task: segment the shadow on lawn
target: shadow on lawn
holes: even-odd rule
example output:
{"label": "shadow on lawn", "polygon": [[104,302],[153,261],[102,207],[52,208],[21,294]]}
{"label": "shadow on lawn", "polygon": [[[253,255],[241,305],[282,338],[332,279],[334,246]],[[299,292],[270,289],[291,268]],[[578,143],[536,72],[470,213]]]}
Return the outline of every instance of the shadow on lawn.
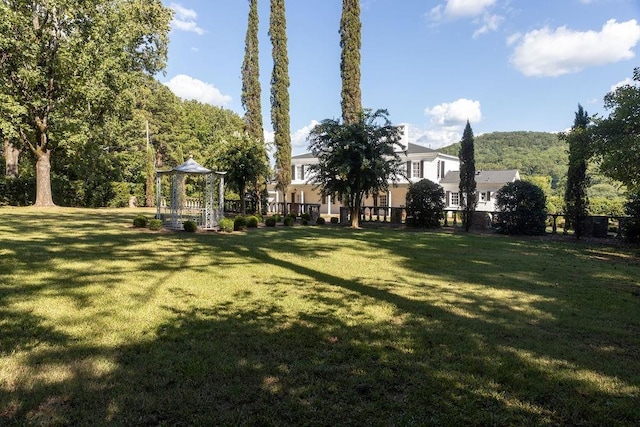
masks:
{"label": "shadow on lawn", "polygon": [[[549,276],[557,266],[550,262],[531,272],[531,264],[519,265],[499,255],[517,241],[490,242],[480,254],[466,237],[451,236],[451,241],[386,230],[362,233],[332,229],[335,245],[382,248],[403,257],[408,274],[424,276],[425,295],[429,292],[429,276],[452,281],[448,291],[460,304],[452,309],[394,293],[394,282],[373,285],[288,261],[281,255],[291,253],[315,258],[334,249],[319,241],[327,232],[321,229],[264,231],[231,236],[177,234],[162,236],[159,243],[185,241],[184,251],[167,260],[136,249],[136,245],[158,236],[145,233],[108,233],[97,237],[91,219],[84,229],[74,229],[79,238],[60,234],[0,247],[6,260],[15,268],[48,266],[65,279],[58,289],[49,289],[53,282],[21,288],[10,267],[0,267],[0,306],[3,328],[2,353],[28,348],[32,340],[59,345],[54,349],[32,354],[23,362],[31,368],[53,364],[69,367],[67,378],[37,382],[35,387],[0,383],[0,423],[16,424],[225,425],[451,425],[632,424],[639,423],[637,341],[628,342],[621,325],[602,325],[578,312],[577,304],[586,304],[586,311],[599,307],[587,300],[598,293],[570,295],[570,284],[555,286]],[[63,260],[135,257],[142,272],[162,272],[157,286],[165,285],[173,272],[186,268],[191,255],[212,253],[211,265],[188,266],[203,271],[244,260],[276,266],[309,280],[296,280],[286,275],[267,278],[253,286],[267,288],[267,298],[257,298],[250,287],[234,297],[248,302],[240,307],[230,300],[205,308],[190,303],[198,298],[176,285],[169,292],[189,308],[164,307],[170,318],[145,339],[113,348],[85,347],[56,332],[39,317],[9,305],[5,302],[36,297],[41,292],[55,292],[76,298],[79,305],[91,303],[82,287],[98,280],[108,285],[109,274],[87,277],[52,261]],[[489,300],[466,293],[455,284],[462,281],[532,296],[531,306],[549,317],[515,313],[504,299]],[[349,316],[356,298],[370,300],[372,306],[386,305],[394,312],[388,321],[355,322],[367,316]],[[287,315],[277,303],[293,293],[311,302],[315,309]],[[612,299],[613,309],[638,309],[638,301],[620,294]],[[466,270],[450,262],[451,253],[457,253],[473,267]],[[95,367],[102,359],[113,363],[113,368],[102,370]],[[52,241],[64,247],[64,251],[49,251]],[[16,257],[27,252],[33,259],[27,263]],[[606,319],[624,323],[627,317],[611,317]],[[605,361],[604,353],[609,352],[613,361]],[[637,320],[626,327],[638,328]]]}

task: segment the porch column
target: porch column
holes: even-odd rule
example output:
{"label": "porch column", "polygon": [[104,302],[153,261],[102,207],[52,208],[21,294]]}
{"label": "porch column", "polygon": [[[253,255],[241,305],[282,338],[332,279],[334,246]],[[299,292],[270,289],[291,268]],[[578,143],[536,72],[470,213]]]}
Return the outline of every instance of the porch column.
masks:
{"label": "porch column", "polygon": [[331,215],[331,209],[332,203],[331,196],[327,196],[327,214],[330,215]]}

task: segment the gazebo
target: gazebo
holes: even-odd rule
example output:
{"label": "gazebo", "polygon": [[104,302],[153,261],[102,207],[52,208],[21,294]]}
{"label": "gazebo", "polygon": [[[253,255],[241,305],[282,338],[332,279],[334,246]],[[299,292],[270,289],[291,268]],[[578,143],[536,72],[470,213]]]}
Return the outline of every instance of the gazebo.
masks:
{"label": "gazebo", "polygon": [[[219,220],[223,218],[224,212],[224,176],[226,172],[215,172],[204,167],[197,163],[193,158],[189,158],[186,162],[170,170],[164,171],[156,171],[156,196],[157,218],[162,220],[165,228],[182,229],[185,221],[194,221],[199,229],[210,230],[215,229],[218,225]],[[170,202],[168,206],[162,195],[162,176],[168,176],[170,180]],[[187,196],[187,178],[194,180],[194,196]]]}

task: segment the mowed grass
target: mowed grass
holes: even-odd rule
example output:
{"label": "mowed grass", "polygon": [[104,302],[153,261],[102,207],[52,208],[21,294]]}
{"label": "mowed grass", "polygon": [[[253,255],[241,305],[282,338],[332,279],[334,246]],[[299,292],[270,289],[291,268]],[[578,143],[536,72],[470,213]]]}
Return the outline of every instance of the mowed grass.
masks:
{"label": "mowed grass", "polygon": [[384,229],[353,230],[332,226],[261,229],[235,234],[154,232],[130,227],[137,210],[99,210],[0,208],[0,425],[571,425],[640,425],[640,257],[636,248],[488,235]]}

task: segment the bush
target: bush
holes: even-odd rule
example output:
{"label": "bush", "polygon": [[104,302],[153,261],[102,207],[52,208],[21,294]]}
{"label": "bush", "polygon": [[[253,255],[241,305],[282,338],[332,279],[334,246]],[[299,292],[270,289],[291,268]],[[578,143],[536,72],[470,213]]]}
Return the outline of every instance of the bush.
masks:
{"label": "bush", "polygon": [[275,227],[276,225],[276,218],[274,217],[267,217],[265,221],[265,225],[268,227]]}
{"label": "bush", "polygon": [[302,213],[300,216],[301,220],[306,220],[307,222],[311,220],[311,215],[308,213]]}
{"label": "bush", "polygon": [[445,194],[443,188],[439,185],[427,179],[423,179],[415,183],[411,184],[407,192],[406,197],[407,225],[414,227],[431,228],[436,228],[440,226],[440,220],[442,219],[445,206],[444,200]]}
{"label": "bush", "polygon": [[158,219],[151,219],[149,222],[149,229],[155,231],[160,230],[164,227],[163,226],[162,220]]}
{"label": "bush", "polygon": [[331,217],[330,219],[330,223],[333,224],[338,224],[339,222],[339,218],[337,217]]}
{"label": "bush", "polygon": [[2,174],[0,174],[0,206],[6,205],[21,206],[28,206],[33,204],[33,200],[35,200],[35,178],[7,178]]}
{"label": "bush", "polygon": [[280,222],[282,221],[282,217],[281,215],[276,213],[276,214],[273,215],[273,218],[275,218],[276,222]]}
{"label": "bush", "polygon": [[302,219],[301,221],[301,225],[305,226],[309,225],[309,220],[305,219]]}
{"label": "bush", "polygon": [[498,231],[505,234],[528,235],[541,235],[545,233],[547,213],[546,208],[546,196],[541,188],[529,182],[519,180],[507,184],[498,191],[496,197],[496,204],[498,212],[496,224]]}
{"label": "bush", "polygon": [[183,227],[186,232],[196,232],[198,228],[196,223],[193,221],[188,220],[183,223]]}
{"label": "bush", "polygon": [[284,225],[287,226],[293,226],[295,222],[294,218],[290,216],[288,216],[284,218]]}
{"label": "bush", "polygon": [[627,241],[636,243],[640,241],[640,193],[638,194],[631,194],[628,200],[625,204],[625,213],[630,217],[623,221],[622,227],[623,235]]}
{"label": "bush", "polygon": [[318,217],[316,220],[316,224],[320,225],[324,225],[326,221],[325,220],[323,217]]}
{"label": "bush", "polygon": [[218,225],[219,231],[223,231],[229,233],[230,233],[235,230],[234,229],[234,220],[233,220],[229,218],[223,218],[223,219],[219,221]]}
{"label": "bush", "polygon": [[250,216],[246,218],[246,226],[249,228],[257,228],[259,223],[259,220],[257,216]]}
{"label": "bush", "polygon": [[137,228],[143,228],[147,227],[148,223],[148,218],[142,215],[137,215],[133,220],[133,226]]}
{"label": "bush", "polygon": [[236,231],[242,231],[247,226],[247,222],[244,216],[239,215],[235,217],[234,222],[233,230]]}

